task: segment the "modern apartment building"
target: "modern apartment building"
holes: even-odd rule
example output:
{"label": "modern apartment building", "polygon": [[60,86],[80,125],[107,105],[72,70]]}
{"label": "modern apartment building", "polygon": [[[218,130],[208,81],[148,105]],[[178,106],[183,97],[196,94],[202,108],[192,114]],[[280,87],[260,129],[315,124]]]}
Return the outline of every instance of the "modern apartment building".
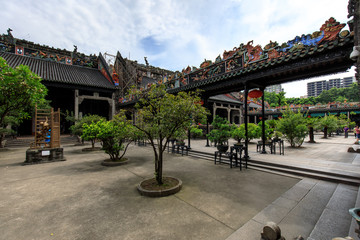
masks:
{"label": "modern apartment building", "polygon": [[279,85],[274,85],[266,87],[265,90],[267,92],[271,92],[269,93],[273,92],[277,93],[277,94],[283,91],[284,91],[284,90],[281,85],[282,84],[277,84]]}
{"label": "modern apartment building", "polygon": [[323,91],[328,90],[332,88],[343,88],[350,87],[351,85],[354,81],[354,77],[347,77],[343,78],[339,78],[327,80],[323,80],[314,82],[311,82],[307,83],[307,93],[308,97],[312,97],[311,96],[315,97],[319,96],[322,92]]}

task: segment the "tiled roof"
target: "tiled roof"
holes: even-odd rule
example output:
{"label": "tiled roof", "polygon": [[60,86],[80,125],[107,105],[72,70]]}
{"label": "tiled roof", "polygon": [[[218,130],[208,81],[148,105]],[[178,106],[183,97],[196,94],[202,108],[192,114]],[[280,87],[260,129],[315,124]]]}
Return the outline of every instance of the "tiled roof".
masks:
{"label": "tiled roof", "polygon": [[[324,54],[353,46],[354,39],[353,34],[346,30],[341,31],[345,24],[341,24],[331,17],[318,31],[311,34],[298,36],[286,43],[280,45],[276,42],[271,42],[263,48],[259,45],[253,46],[250,40],[246,45],[242,44],[237,48],[232,51],[225,52],[222,59],[219,55],[214,63],[208,60],[201,64],[200,69],[194,68],[195,69],[188,68],[183,70],[183,74],[179,78],[167,83],[171,89],[169,92],[174,93],[180,91],[186,91],[211,85],[219,84],[222,81],[236,78],[239,79],[246,76],[278,67],[301,61],[304,59],[310,59]],[[176,80],[182,83],[179,88],[174,88]],[[265,86],[277,83],[267,82]],[[317,62],[308,64],[310,67]],[[340,58],[342,57],[334,56]]]}
{"label": "tiled roof", "polygon": [[229,95],[225,94],[220,94],[222,95],[218,95],[210,97],[209,100],[216,101],[218,101],[230,103],[243,104],[240,100],[236,100],[233,98],[229,97]]}
{"label": "tiled roof", "polygon": [[89,87],[111,89],[116,89],[116,87],[108,80],[104,77],[100,71],[96,69],[77,66],[63,64],[61,63],[46,61],[45,60],[28,57],[5,52],[0,52],[0,57],[4,58],[10,66],[14,68],[20,65],[25,65],[29,66],[30,70],[38,75],[45,81],[70,85],[84,86]]}

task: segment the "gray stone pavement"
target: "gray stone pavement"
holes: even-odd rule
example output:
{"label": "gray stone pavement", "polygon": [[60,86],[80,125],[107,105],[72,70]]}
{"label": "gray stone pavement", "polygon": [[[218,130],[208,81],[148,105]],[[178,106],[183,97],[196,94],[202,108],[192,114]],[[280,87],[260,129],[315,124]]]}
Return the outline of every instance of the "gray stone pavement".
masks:
{"label": "gray stone pavement", "polygon": [[[140,196],[136,189],[137,184],[142,180],[153,176],[154,163],[151,148],[130,145],[127,156],[131,160],[127,165],[109,168],[100,165],[101,161],[109,157],[101,152],[81,152],[82,147],[76,147],[65,143],[63,147],[68,161],[24,166],[20,165],[24,161],[26,148],[18,148],[0,153],[0,239],[9,240],[34,239],[148,239],[226,239],[265,208],[298,183],[299,179],[248,169],[241,172],[226,165],[215,165],[211,162],[190,157],[165,153],[164,175],[179,177],[183,182],[183,189],[175,195],[162,198],[151,198]],[[250,234],[259,237],[261,232],[255,231]]]}
{"label": "gray stone pavement", "polygon": [[[354,205],[358,189],[354,187],[310,179],[303,179],[272,174],[251,169],[242,170],[230,169],[228,165],[214,165],[213,162],[174,154],[165,154],[164,175],[179,177],[183,182],[183,189],[175,195],[162,198],[149,198],[140,196],[136,189],[137,184],[142,180],[153,176],[153,154],[150,147],[142,147],[131,145],[127,155],[130,161],[127,165],[109,168],[99,165],[108,156],[101,152],[81,152],[82,147],[64,143],[64,148],[67,161],[25,166],[20,165],[24,161],[26,148],[19,148],[0,153],[0,239],[168,239],[259,239],[262,228],[267,221],[273,221],[279,224],[287,240],[300,234],[306,236],[324,236],[319,224],[319,231],[312,232],[318,220],[330,216],[343,216],[350,220],[345,208],[340,208],[335,204],[347,202],[347,207]],[[249,151],[251,158],[295,164],[311,165],[356,172],[360,166],[356,153],[347,153],[347,148],[353,145],[354,138],[345,139],[338,136],[328,139],[317,138],[318,144],[304,144],[304,148],[294,149],[285,146],[285,156],[256,153],[256,144],[250,144]],[[200,151],[215,152],[215,147],[205,147],[205,140],[196,140],[191,142],[192,148]],[[351,225],[347,222],[342,222],[343,229],[332,228],[335,234],[343,235]],[[344,194],[334,194],[346,192],[348,196],[344,198]]]}

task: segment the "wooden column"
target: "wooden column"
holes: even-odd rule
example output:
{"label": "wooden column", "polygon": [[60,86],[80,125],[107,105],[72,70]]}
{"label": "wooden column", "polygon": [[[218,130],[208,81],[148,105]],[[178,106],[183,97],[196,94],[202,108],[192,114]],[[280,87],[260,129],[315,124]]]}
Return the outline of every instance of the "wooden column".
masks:
{"label": "wooden column", "polygon": [[260,153],[265,154],[267,153],[265,147],[265,140],[266,142],[265,135],[265,112],[264,95],[264,89],[261,89],[262,93],[262,98],[261,96],[262,102],[262,120],[261,118],[262,124],[262,152]]}
{"label": "wooden column", "polygon": [[244,104],[245,110],[244,114],[245,114],[244,118],[245,130],[245,149],[244,158],[247,159],[249,158],[248,153],[248,106],[247,102],[248,94],[248,89],[247,85],[245,85],[244,94]]}
{"label": "wooden column", "polygon": [[76,89],[75,91],[74,100],[75,98],[74,105],[74,114],[75,120],[78,120],[79,118],[79,90]]}

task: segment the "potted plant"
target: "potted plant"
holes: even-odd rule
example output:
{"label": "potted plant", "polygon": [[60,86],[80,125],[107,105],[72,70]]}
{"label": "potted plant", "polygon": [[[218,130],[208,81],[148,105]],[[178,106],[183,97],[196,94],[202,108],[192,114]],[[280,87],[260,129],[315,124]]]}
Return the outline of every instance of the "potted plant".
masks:
{"label": "potted plant", "polygon": [[214,128],[207,136],[208,137],[210,141],[215,142],[217,149],[221,152],[226,152],[228,149],[228,140],[230,139],[231,135],[231,126],[227,120],[222,118],[216,115],[212,124]]}
{"label": "potted plant", "polygon": [[195,139],[203,136],[203,130],[198,127],[197,125],[193,125],[192,127],[191,125],[190,132],[191,136]]}
{"label": "potted plant", "polygon": [[272,134],[272,138],[274,141],[278,141],[282,139],[280,138],[284,135],[282,133],[278,131],[274,131]]}
{"label": "potted plant", "polygon": [[238,127],[234,128],[231,132],[231,137],[235,139],[238,142],[233,145],[237,146],[242,145],[241,142],[241,140],[245,139],[245,133],[244,129],[239,128],[241,127]]}

